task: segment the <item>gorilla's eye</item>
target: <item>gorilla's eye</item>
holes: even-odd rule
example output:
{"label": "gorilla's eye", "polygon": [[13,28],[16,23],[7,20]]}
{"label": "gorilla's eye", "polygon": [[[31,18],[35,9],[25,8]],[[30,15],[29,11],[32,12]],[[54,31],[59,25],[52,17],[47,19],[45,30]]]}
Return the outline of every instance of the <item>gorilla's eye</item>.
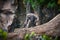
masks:
{"label": "gorilla's eye", "polygon": [[13,14],[12,12],[5,12],[4,14],[8,15]]}
{"label": "gorilla's eye", "polygon": [[15,14],[10,11],[3,11],[2,13],[6,15],[10,15]]}

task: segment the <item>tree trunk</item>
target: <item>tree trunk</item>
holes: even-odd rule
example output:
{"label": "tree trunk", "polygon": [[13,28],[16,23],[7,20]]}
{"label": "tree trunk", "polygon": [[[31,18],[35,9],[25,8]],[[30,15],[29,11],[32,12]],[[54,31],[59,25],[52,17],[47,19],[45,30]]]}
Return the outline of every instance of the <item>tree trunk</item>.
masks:
{"label": "tree trunk", "polygon": [[[25,34],[25,33],[29,33],[34,32],[37,34],[42,35],[40,34],[44,34],[52,36],[60,36],[60,14],[57,15],[57,16],[48,22],[42,25],[36,26],[37,27],[25,28],[20,29],[22,28],[20,28],[15,30],[14,33],[18,33],[17,34],[16,38],[18,35],[18,38],[23,38]],[[14,36],[14,35],[10,33],[10,34]],[[13,36],[12,38],[14,38]]]}
{"label": "tree trunk", "polygon": [[26,13],[30,13],[30,3],[29,0],[26,4]]}

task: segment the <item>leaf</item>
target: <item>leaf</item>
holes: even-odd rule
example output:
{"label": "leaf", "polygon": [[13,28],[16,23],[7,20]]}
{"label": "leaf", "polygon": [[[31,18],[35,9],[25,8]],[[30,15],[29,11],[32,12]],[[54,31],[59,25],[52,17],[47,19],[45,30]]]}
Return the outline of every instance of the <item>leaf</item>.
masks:
{"label": "leaf", "polygon": [[51,0],[47,5],[48,8],[53,8],[57,6],[54,0],[53,3]]}
{"label": "leaf", "polygon": [[3,39],[7,39],[7,35],[8,33],[4,31],[3,31],[2,35]]}
{"label": "leaf", "polygon": [[35,34],[35,32],[32,32],[30,35],[30,37],[34,36]]}
{"label": "leaf", "polygon": [[44,40],[50,40],[52,39],[48,36],[44,34],[42,37]]}
{"label": "leaf", "polygon": [[0,33],[4,32],[2,31],[4,30],[0,29]]}
{"label": "leaf", "polygon": [[27,40],[29,40],[29,34],[26,34],[24,39]]}
{"label": "leaf", "polygon": [[2,36],[3,31],[4,30],[0,29],[0,36]]}

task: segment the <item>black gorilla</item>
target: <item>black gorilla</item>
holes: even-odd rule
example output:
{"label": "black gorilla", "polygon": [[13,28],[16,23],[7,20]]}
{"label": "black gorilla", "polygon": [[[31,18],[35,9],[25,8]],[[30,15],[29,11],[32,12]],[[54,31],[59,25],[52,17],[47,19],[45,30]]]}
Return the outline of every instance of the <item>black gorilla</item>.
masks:
{"label": "black gorilla", "polygon": [[36,25],[36,20],[39,18],[33,13],[28,13],[26,16],[26,20],[24,24],[24,27],[28,27],[26,28],[31,27],[37,26]]}

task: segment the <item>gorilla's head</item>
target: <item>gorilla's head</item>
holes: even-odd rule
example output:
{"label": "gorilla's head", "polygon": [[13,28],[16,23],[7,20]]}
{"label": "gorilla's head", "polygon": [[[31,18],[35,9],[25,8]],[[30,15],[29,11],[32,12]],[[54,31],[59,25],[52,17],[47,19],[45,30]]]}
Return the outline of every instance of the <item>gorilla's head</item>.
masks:
{"label": "gorilla's head", "polygon": [[4,11],[0,13],[0,22],[1,20],[0,24],[2,25],[2,29],[4,30],[8,30],[8,26],[10,26],[12,24],[15,14],[7,10],[8,11],[2,10]]}

